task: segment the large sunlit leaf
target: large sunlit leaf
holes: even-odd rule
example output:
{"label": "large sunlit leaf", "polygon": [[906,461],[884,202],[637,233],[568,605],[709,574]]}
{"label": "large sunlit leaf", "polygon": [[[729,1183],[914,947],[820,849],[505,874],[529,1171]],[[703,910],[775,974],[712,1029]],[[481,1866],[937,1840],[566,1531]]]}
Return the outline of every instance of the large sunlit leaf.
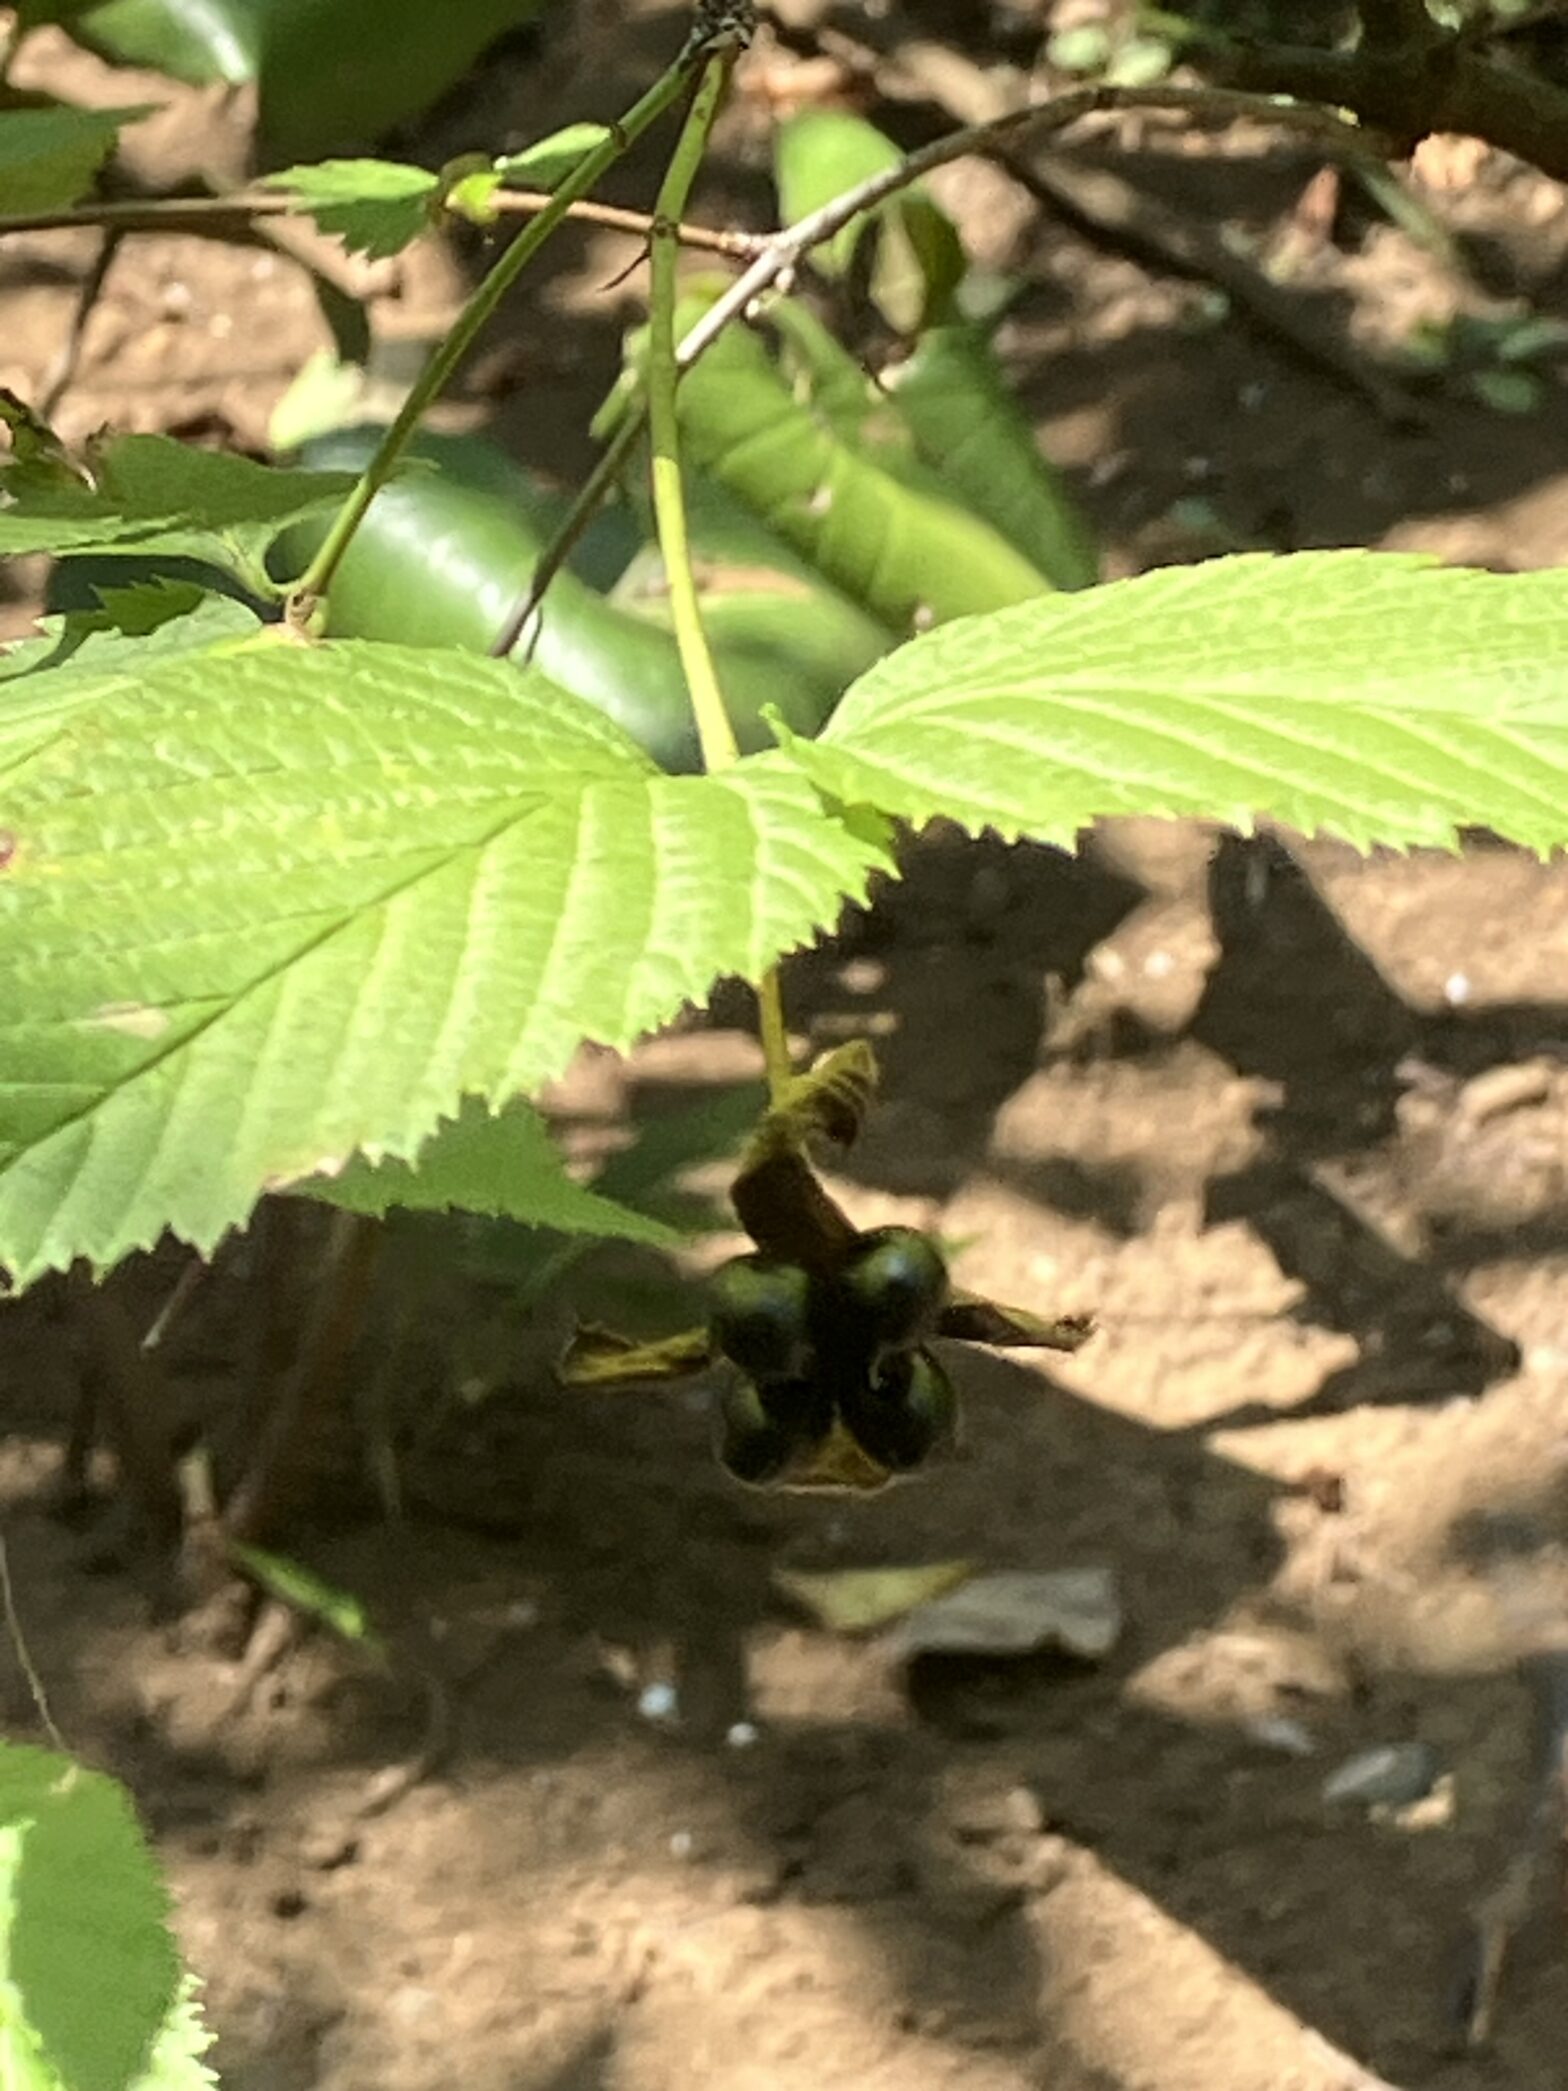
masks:
{"label": "large sunlit leaf", "polygon": [[406,1160],[467,1093],[498,1103],[558,1075],[584,1039],[622,1048],[733,973],[753,978],[781,952],[810,938],[885,859],[878,823],[859,830],[825,819],[812,786],[779,755],[756,758],[717,778],[665,776],[602,715],[508,663],[348,641],[312,649],[258,640],[97,681],[23,677],[0,713],[0,1254],[18,1283],[80,1256],[107,1265],[168,1228],[206,1250],[261,1194],[337,1168],[358,1149]]}
{"label": "large sunlit leaf", "polygon": [[1539,849],[1568,843],[1568,576],[1554,572],[1510,577],[1446,568],[1419,556],[1350,552],[1228,558],[975,617],[917,639],[860,678],[818,742],[790,742],[795,760],[835,797],[919,822],[944,814],[971,828],[1066,843],[1096,817],[1133,814],[1190,816],[1247,826],[1260,817],[1303,831],[1330,831],[1361,845],[1452,845],[1458,828],[1482,825]]}

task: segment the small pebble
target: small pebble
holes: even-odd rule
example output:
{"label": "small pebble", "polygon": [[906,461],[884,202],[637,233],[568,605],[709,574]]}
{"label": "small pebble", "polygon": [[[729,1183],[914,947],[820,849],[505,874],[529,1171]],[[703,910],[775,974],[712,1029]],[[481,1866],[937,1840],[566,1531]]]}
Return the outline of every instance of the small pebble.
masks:
{"label": "small pebble", "polygon": [[679,1860],[689,1859],[693,1853],[695,1841],[692,1833],[688,1830],[681,1830],[672,1834],[669,1841],[669,1848],[672,1856]]}
{"label": "small pebble", "polygon": [[1311,1734],[1301,1722],[1286,1716],[1269,1715],[1259,1717],[1247,1723],[1246,1731],[1253,1740],[1266,1747],[1290,1755],[1303,1758],[1315,1754],[1317,1746]]}
{"label": "small pebble", "polygon": [[760,1739],[760,1731],[751,1721],[741,1720],[731,1725],[727,1732],[726,1739],[729,1746],[736,1749],[745,1749],[755,1746]]}
{"label": "small pebble", "polygon": [[1444,998],[1450,1006],[1460,1006],[1468,1002],[1471,992],[1471,984],[1467,975],[1456,971],[1448,976],[1444,983],[1443,990]]}
{"label": "small pebble", "polygon": [[656,1681],[644,1687],[639,1696],[637,1705],[640,1716],[651,1723],[662,1725],[673,1724],[679,1717],[679,1696],[675,1685],[667,1681]]}
{"label": "small pebble", "polygon": [[1321,1793],[1327,1805],[1352,1804],[1366,1806],[1405,1807],[1429,1795],[1439,1776],[1440,1764],[1436,1751],[1428,1744],[1418,1742],[1377,1747],[1354,1755],[1342,1763],[1325,1781]]}

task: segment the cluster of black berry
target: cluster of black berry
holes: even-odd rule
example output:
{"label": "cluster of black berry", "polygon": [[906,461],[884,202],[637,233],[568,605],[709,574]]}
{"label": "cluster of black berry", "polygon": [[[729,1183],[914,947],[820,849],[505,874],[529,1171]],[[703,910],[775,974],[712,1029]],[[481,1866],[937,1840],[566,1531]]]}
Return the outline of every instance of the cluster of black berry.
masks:
{"label": "cluster of black berry", "polygon": [[828,1270],[811,1270],[761,1254],[742,1255],[721,1267],[710,1282],[711,1348],[738,1368],[720,1396],[720,1458],[733,1475],[756,1486],[776,1480],[821,1449],[839,1425],[874,1464],[892,1474],[913,1469],[955,1432],[958,1399],[947,1374],[925,1347],[949,1299],[946,1263],[933,1241],[912,1228],[888,1227],[858,1235],[849,1254]]}

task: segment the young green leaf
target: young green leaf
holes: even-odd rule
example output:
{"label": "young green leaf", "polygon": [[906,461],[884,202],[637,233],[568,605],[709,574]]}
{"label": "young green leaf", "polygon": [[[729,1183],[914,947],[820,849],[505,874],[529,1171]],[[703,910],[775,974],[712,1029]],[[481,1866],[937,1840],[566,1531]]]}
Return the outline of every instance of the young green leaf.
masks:
{"label": "young green leaf", "polygon": [[266,184],[288,194],[292,209],[311,218],[321,231],[339,236],[350,253],[362,253],[375,260],[395,256],[429,228],[441,185],[437,176],[421,168],[373,159],[343,159],[293,167],[266,177]]}
{"label": "young green leaf", "polygon": [[570,125],[494,162],[493,171],[504,183],[516,187],[551,191],[590,153],[607,139],[609,132],[602,123],[579,122]]}
{"label": "young green leaf", "polygon": [[152,113],[146,105],[102,110],[67,108],[21,110],[0,114],[0,217],[57,211],[75,204],[89,191],[121,128]]}
{"label": "young green leaf", "polygon": [[[120,1785],[49,1750],[0,1743],[0,2072],[7,2083],[82,2091],[122,2091],[141,2074],[180,1995],[181,1969],[168,1924],[168,1898],[130,1804]],[[91,2008],[85,2008],[84,1971],[90,1968]]]}
{"label": "young green leaf", "polygon": [[337,1169],[359,1148],[408,1159],[466,1093],[497,1104],[557,1076],[585,1038],[622,1048],[733,973],[750,978],[827,923],[887,860],[882,828],[827,820],[808,782],[777,754],[748,760],[722,777],[668,778],[597,712],[508,663],[359,642],[306,648],[259,641],[99,680],[27,677],[0,710],[0,1132],[0,1260],[20,1283],[81,1257],[107,1265],[168,1229],[207,1250],[269,1190]]}
{"label": "young green leaf", "polygon": [[302,1192],[348,1210],[380,1218],[394,1208],[425,1211],[462,1211],[554,1230],[670,1246],[680,1239],[675,1231],[580,1183],[570,1175],[543,1121],[531,1107],[517,1100],[495,1115],[473,1099],[466,1099],[457,1116],[438,1127],[412,1162],[357,1156],[336,1176],[314,1178],[297,1187]]}
{"label": "young green leaf", "polygon": [[1446,569],[1422,556],[1331,552],[1228,557],[963,621],[911,642],[852,687],[819,742],[789,741],[800,767],[838,800],[918,822],[945,815],[972,829],[1065,843],[1098,817],[1127,814],[1195,817],[1247,827],[1262,817],[1304,832],[1329,831],[1360,845],[1453,845],[1456,829],[1481,824],[1540,850],[1568,843],[1568,577],[1558,571],[1510,576]]}

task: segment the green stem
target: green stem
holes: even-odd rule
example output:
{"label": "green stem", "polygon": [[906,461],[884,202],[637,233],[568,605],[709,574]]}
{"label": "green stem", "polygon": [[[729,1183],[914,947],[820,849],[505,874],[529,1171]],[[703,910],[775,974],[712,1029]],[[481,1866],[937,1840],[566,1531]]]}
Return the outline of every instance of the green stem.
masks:
{"label": "green stem", "polygon": [[692,703],[705,767],[712,773],[736,762],[739,751],[704,630],[688,532],[677,407],[676,319],[679,251],[674,228],[682,217],[733,67],[733,55],[725,50],[706,60],[696,96],[657,198],[650,256],[651,302],[648,383],[654,512],[669,592],[673,628]]}
{"label": "green stem", "polygon": [[428,408],[442,394],[514,283],[573,207],[681,95],[700,54],[689,47],[557,188],[550,203],[507,248],[475,290],[454,325],[426,367],[338,516],[291,600],[291,617],[301,623],[319,598],[327,592],[339,566],[378,492],[386,484]]}
{"label": "green stem", "polygon": [[[708,59],[689,115],[658,196],[650,257],[651,293],[648,387],[654,517],[667,580],[674,632],[692,704],[705,768],[712,774],[738,761],[739,749],[703,624],[698,589],[692,561],[681,459],[677,393],[680,375],[676,334],[679,250],[676,229],[683,216],[733,67],[733,52],[720,51]],[[771,966],[758,984],[759,1024],[770,1090],[776,1102],[791,1075],[778,969]]]}
{"label": "green stem", "polygon": [[793,1074],[782,997],[780,970],[776,963],[767,969],[758,984],[759,1029],[771,1099],[776,1103],[780,1102]]}

